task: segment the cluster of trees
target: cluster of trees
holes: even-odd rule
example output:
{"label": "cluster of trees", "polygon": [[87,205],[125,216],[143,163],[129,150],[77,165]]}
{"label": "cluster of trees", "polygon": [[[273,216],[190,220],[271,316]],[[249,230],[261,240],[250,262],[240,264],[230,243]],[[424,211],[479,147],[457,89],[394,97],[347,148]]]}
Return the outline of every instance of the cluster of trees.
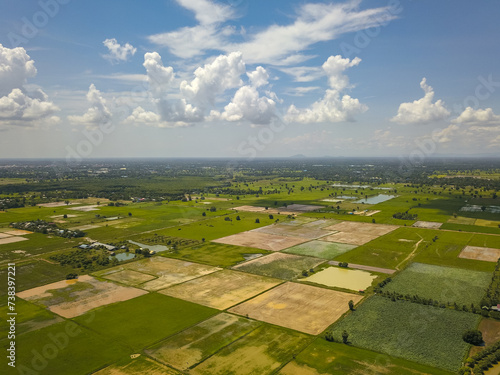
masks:
{"label": "cluster of trees", "polygon": [[7,209],[25,207],[25,199],[13,198],[8,198],[4,199],[0,199],[0,210],[2,211]]}
{"label": "cluster of trees", "polygon": [[466,365],[459,370],[459,374],[464,375],[468,374],[481,375],[490,368],[500,362],[500,340],[494,344],[482,350],[473,356],[466,359]]}
{"label": "cluster of trees", "polygon": [[114,257],[111,261],[108,251],[99,249],[93,250],[87,250],[80,249],[60,254],[52,255],[50,259],[58,262],[64,266],[71,266],[72,268],[79,269],[83,272],[88,272],[97,270],[109,266],[118,264],[118,260]]}
{"label": "cluster of trees", "polygon": [[478,346],[482,344],[483,342],[482,332],[481,331],[472,329],[473,330],[468,330],[463,333],[462,338],[464,341],[472,345]]}
{"label": "cluster of trees", "polygon": [[393,218],[397,219],[406,220],[416,220],[418,216],[417,214],[411,214],[407,211],[403,212],[398,212],[393,214]]}
{"label": "cluster of trees", "polygon": [[486,306],[490,307],[495,305],[500,304],[500,259],[499,259],[495,268],[492,278],[491,282],[488,288],[485,296],[481,302],[481,306]]}
{"label": "cluster of trees", "polygon": [[28,230],[28,231],[46,234],[49,234],[65,238],[75,238],[82,237],[86,234],[82,231],[77,229],[75,230],[64,229],[59,227],[54,223],[49,223],[43,220],[34,220],[36,221],[17,222],[9,224],[10,226],[17,229]]}
{"label": "cluster of trees", "polygon": [[196,240],[175,237],[162,235],[155,233],[150,237],[145,237],[140,239],[139,241],[150,245],[165,245],[172,248],[175,251],[182,248],[195,245],[200,244],[200,241]]}
{"label": "cluster of trees", "polygon": [[348,268],[348,263],[346,262],[339,262],[338,266],[341,267]]}
{"label": "cluster of trees", "polygon": [[[327,331],[325,334],[325,339],[330,342],[335,342],[335,338],[332,331]],[[344,344],[348,344],[350,342],[348,341],[349,335],[348,333],[345,329],[342,333],[342,341]]]}

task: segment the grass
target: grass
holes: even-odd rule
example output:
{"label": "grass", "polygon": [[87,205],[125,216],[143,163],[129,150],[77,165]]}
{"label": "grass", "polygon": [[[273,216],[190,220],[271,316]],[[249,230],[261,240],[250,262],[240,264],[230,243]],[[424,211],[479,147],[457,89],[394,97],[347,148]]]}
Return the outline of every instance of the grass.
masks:
{"label": "grass", "polygon": [[310,340],[310,336],[293,331],[282,329],[267,325],[263,325],[215,354],[194,368],[190,373],[200,375],[225,374],[223,375],[255,374],[264,375],[272,373],[283,364],[291,360],[294,355],[298,354],[301,350]]}
{"label": "grass", "polygon": [[445,303],[450,302],[470,306],[471,302],[478,307],[481,301],[491,280],[491,273],[417,263],[412,263],[409,267],[395,277],[392,282],[388,283],[383,289],[384,291],[395,292],[402,294],[418,295],[423,298],[432,299]]}
{"label": "grass", "polygon": [[469,225],[450,223],[446,223],[441,226],[441,229],[466,232],[484,233],[495,234],[500,234],[500,228],[496,227],[481,226],[475,225]]}
{"label": "grass", "polygon": [[95,373],[95,375],[137,375],[141,374],[156,375],[181,375],[181,373],[175,370],[161,364],[147,357],[141,356],[134,359],[128,357]]}
{"label": "grass", "polygon": [[[16,320],[16,333],[21,334],[48,325],[62,321],[57,316],[48,310],[19,298],[17,298],[15,304],[15,309],[17,313]],[[4,338],[7,337],[8,329],[7,325],[0,327],[0,337]],[[0,307],[0,315],[6,317],[8,312],[10,312],[7,305]]]}
{"label": "grass", "polygon": [[[288,280],[292,280],[298,277],[304,270],[308,271],[324,262],[322,259],[278,253],[274,253],[265,257],[239,265],[237,270],[270,277]],[[268,263],[260,263],[264,261]],[[272,260],[268,262],[269,258]]]}
{"label": "grass", "polygon": [[[5,366],[3,374],[49,374],[54,375],[83,374],[90,373],[107,364],[115,361],[130,353],[127,349],[109,337],[100,335],[90,330],[77,325],[73,322],[67,321],[46,327],[36,331],[26,333],[16,337],[16,368]],[[8,348],[8,340],[2,340],[1,348]]]}
{"label": "grass", "polygon": [[78,323],[115,340],[134,350],[138,350],[159,340],[178,332],[215,314],[216,310],[156,293],[151,293],[146,295],[95,310],[73,319]]}
{"label": "grass", "polygon": [[314,240],[309,242],[291,247],[283,251],[286,253],[300,255],[311,256],[329,260],[335,259],[336,257],[349,251],[357,247],[356,245],[352,245],[340,243],[336,243],[323,241]]}
{"label": "grass", "polygon": [[345,329],[349,335],[348,340],[355,346],[383,352],[389,355],[451,371],[457,371],[461,363],[469,349],[469,345],[462,341],[462,335],[465,330],[475,328],[479,321],[480,317],[474,314],[445,309],[441,309],[403,301],[393,302],[386,298],[374,296],[367,300],[355,311],[333,326],[332,331],[337,341],[341,341],[341,334]]}
{"label": "grass", "polygon": [[245,256],[253,254],[260,254],[265,255],[272,252],[254,248],[208,242],[203,244],[193,246],[173,252],[163,252],[159,254],[162,256],[183,260],[191,261],[221,267],[230,267],[241,262],[245,261]]}
{"label": "grass", "polygon": [[185,370],[201,362],[221,349],[247,334],[261,325],[261,323],[232,315],[223,313],[179,333],[147,349],[146,353],[158,361],[164,363],[181,370]]}
{"label": "grass", "polygon": [[310,374],[368,374],[405,375],[426,374],[441,375],[452,374],[452,372],[430,367],[417,363],[380,353],[348,345],[332,342],[328,342],[323,338],[316,338],[313,343],[297,356],[295,360],[298,367],[297,372],[291,372],[283,371],[283,375],[289,375],[301,373],[308,367],[318,372]]}

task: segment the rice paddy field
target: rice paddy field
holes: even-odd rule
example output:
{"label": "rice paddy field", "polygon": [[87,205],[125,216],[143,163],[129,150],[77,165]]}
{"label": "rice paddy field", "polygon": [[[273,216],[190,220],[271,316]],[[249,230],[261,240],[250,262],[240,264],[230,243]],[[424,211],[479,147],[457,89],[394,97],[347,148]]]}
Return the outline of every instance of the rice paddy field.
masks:
{"label": "rice paddy field", "polygon": [[462,340],[462,335],[465,330],[475,328],[479,322],[480,316],[464,312],[446,309],[439,309],[429,306],[400,301],[394,302],[386,298],[374,296],[362,303],[357,310],[351,313],[332,327],[333,334],[337,341],[342,342],[341,334],[345,329],[349,335],[348,340],[355,346],[384,353],[396,357],[449,371],[457,371],[469,349],[469,345]]}
{"label": "rice paddy field", "polygon": [[482,299],[491,280],[491,273],[485,272],[417,263],[413,263],[394,278],[392,282],[388,283],[382,290],[389,292],[396,292],[405,295],[417,295],[424,298],[437,300],[442,303],[455,303],[468,306],[472,304],[479,306]]}

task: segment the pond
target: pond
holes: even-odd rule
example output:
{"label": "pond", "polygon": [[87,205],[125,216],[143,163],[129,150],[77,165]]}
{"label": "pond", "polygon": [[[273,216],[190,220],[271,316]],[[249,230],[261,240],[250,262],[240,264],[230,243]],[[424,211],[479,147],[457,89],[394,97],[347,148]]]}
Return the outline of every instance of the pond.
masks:
{"label": "pond", "polygon": [[371,197],[359,199],[359,200],[352,202],[355,203],[376,204],[389,200],[397,196],[394,195],[380,194],[379,195]]}
{"label": "pond", "polygon": [[110,259],[115,258],[119,261],[123,261],[130,260],[136,257],[134,253],[130,253],[124,252],[125,253],[121,253],[114,255],[116,256],[110,256]]}
{"label": "pond", "polygon": [[377,276],[365,271],[340,268],[336,267],[329,267],[310,276],[300,281],[307,281],[331,287],[336,287],[353,290],[364,290],[370,286],[372,282]]}

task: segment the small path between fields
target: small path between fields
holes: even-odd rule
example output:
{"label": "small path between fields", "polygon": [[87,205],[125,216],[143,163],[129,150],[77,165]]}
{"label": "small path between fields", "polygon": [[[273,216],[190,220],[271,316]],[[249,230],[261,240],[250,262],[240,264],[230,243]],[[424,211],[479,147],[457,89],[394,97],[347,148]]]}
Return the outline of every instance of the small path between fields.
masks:
{"label": "small path between fields", "polygon": [[395,267],[397,271],[398,270],[399,270],[401,265],[403,264],[414,256],[420,244],[423,240],[423,237],[422,237],[418,234],[421,239],[416,243],[413,251],[402,261]]}
{"label": "small path between fields", "polygon": [[[388,274],[392,274],[396,272],[396,270],[388,269],[384,268],[361,265],[349,263],[349,268],[364,270]],[[339,261],[330,261],[327,263],[333,265],[337,266],[339,265]]]}

